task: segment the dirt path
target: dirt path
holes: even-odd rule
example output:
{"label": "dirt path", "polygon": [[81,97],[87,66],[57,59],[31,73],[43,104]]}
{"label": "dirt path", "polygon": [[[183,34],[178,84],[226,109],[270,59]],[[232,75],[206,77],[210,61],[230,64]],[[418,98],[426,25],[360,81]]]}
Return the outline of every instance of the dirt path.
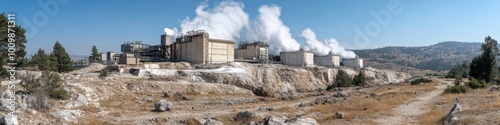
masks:
{"label": "dirt path", "polygon": [[434,90],[424,94],[416,98],[412,99],[406,103],[393,108],[391,114],[387,116],[380,117],[375,121],[379,123],[379,124],[390,125],[396,125],[408,123],[415,123],[418,116],[426,112],[429,108],[427,108],[428,104],[430,104],[435,101],[434,98],[440,95],[444,90],[447,86],[453,84],[452,81],[446,81],[439,79],[440,82],[445,84],[439,84],[435,87],[438,88]]}

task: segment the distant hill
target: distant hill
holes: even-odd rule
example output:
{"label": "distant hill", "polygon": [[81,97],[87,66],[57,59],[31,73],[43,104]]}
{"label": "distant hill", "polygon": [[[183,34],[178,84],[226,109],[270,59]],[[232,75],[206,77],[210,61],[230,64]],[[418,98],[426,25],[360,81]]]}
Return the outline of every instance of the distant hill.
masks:
{"label": "distant hill", "polygon": [[476,56],[481,54],[481,50],[480,47],[482,43],[478,42],[476,43],[462,42],[448,41],[429,46],[417,47],[385,47],[376,49],[356,50],[353,51],[360,57],[369,59],[370,61],[374,61],[380,63],[394,63],[399,65],[412,67],[420,69],[435,70],[447,70],[452,68],[452,67],[465,61],[469,62]]}

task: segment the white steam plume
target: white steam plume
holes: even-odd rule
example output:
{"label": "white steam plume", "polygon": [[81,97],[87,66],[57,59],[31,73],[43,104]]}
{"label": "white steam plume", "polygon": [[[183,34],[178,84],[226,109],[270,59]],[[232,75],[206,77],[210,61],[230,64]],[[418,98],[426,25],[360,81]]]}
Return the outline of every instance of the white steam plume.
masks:
{"label": "white steam plume", "polygon": [[179,35],[178,34],[178,32],[177,28],[169,29],[170,28],[165,28],[164,31],[166,35],[175,36]]}
{"label": "white steam plume", "polygon": [[332,39],[326,39],[322,42],[318,40],[315,34],[310,28],[305,28],[307,29],[304,29],[300,36],[302,39],[303,37],[306,42],[306,44],[305,48],[307,48],[314,52],[317,55],[321,56],[328,55],[330,52],[334,54],[339,55],[343,58],[355,58],[356,54],[352,51],[348,51],[338,43],[335,39],[331,38]]}
{"label": "white steam plume", "polygon": [[284,51],[286,52],[299,50],[300,44],[296,40],[292,38],[289,27],[284,24],[280,18],[281,12],[281,8],[276,5],[262,5],[259,9],[259,14],[256,19],[252,21],[252,24],[249,29],[248,35],[248,39],[257,40],[267,42],[272,45],[271,54],[279,54],[279,52]]}
{"label": "white steam plume", "polygon": [[210,9],[205,9],[209,6],[207,4],[203,4],[197,7],[195,11],[196,15],[192,20],[187,17],[182,22],[181,26],[182,32],[185,32],[193,30],[204,30],[209,33],[211,38],[225,39],[230,40],[234,40],[240,37],[240,31],[244,28],[249,25],[249,18],[248,14],[243,11],[244,6],[243,3],[231,1],[223,1],[214,8]]}

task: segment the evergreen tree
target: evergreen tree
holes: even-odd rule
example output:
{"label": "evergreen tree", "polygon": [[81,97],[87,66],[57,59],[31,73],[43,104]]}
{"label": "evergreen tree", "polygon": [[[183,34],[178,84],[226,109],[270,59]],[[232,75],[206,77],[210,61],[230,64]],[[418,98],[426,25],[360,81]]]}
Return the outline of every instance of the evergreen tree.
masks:
{"label": "evergreen tree", "polygon": [[35,53],[32,57],[30,65],[31,64],[39,67],[38,68],[38,69],[44,71],[57,71],[57,68],[53,61],[50,59],[49,55],[47,55],[43,49],[39,49],[37,53]]}
{"label": "evergreen tree", "polygon": [[344,71],[343,70],[339,70],[336,76],[336,80],[332,84],[327,87],[327,90],[329,90],[333,88],[340,87],[347,87],[352,86],[352,80],[348,74]]}
{"label": "evergreen tree", "polygon": [[109,70],[108,72],[107,67],[105,67],[101,70],[100,75],[101,78],[108,77],[109,73]]}
{"label": "evergreen tree", "polygon": [[92,51],[91,56],[92,62],[97,62],[98,58],[99,60],[99,55],[100,55],[96,46],[95,45],[93,46],[92,47],[91,53]]}
{"label": "evergreen tree", "polygon": [[8,70],[3,67],[5,64],[5,60],[4,56],[0,56],[0,80],[6,77],[7,75],[7,74],[6,70]]}
{"label": "evergreen tree", "polygon": [[364,86],[366,84],[366,80],[364,79],[366,79],[365,75],[361,70],[353,79],[353,84],[357,86]]}
{"label": "evergreen tree", "polygon": [[53,51],[50,56],[50,60],[56,65],[57,69],[58,72],[62,73],[71,71],[74,69],[72,60],[71,59],[68,54],[65,50],[65,49],[57,40],[53,48]]}
{"label": "evergreen tree", "polygon": [[469,75],[479,80],[483,80],[487,82],[491,82],[497,76],[498,72],[498,68],[496,64],[496,57],[499,53],[499,50],[497,46],[497,41],[489,36],[485,38],[485,42],[483,43],[481,47],[482,51],[482,55],[480,55],[474,58],[470,66],[470,70]]}
{"label": "evergreen tree", "polygon": [[[16,26],[9,28],[14,31],[15,36],[14,38],[16,47],[16,51],[14,52],[16,56],[15,61],[19,66],[23,66],[18,64],[23,64],[23,60],[26,56],[25,45],[27,42],[25,34],[26,30],[17,24]],[[7,46],[9,42],[8,39],[9,41],[8,33],[9,35],[8,29],[9,29],[8,25],[9,25],[8,21],[9,21],[7,16],[5,13],[1,13],[0,16],[0,48],[4,49],[0,49],[1,56],[6,57],[7,57],[7,49],[4,48],[7,47]]]}

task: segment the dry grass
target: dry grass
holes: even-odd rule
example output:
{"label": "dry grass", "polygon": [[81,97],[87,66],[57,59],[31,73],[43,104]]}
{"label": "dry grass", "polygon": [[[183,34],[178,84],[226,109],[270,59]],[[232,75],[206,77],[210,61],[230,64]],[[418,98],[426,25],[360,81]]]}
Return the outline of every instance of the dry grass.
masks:
{"label": "dry grass", "polygon": [[308,114],[318,113],[321,114],[326,114],[317,118],[317,121],[322,124],[329,123],[336,121],[334,114],[337,112],[343,112],[344,116],[343,120],[352,121],[350,120],[359,119],[364,124],[374,124],[374,121],[368,120],[374,118],[374,116],[381,115],[388,115],[391,111],[391,109],[406,102],[422,93],[436,89],[435,87],[436,83],[430,83],[422,85],[412,85],[406,84],[392,85],[382,86],[371,91],[379,95],[375,97],[370,97],[366,98],[371,93],[367,93],[353,92],[349,93],[350,97],[350,100],[338,102],[330,105],[317,105],[308,110]]}
{"label": "dry grass", "polygon": [[423,114],[419,117],[419,124],[432,125],[437,125],[441,124],[441,119],[445,116],[446,112],[443,108],[434,108],[429,111]]}
{"label": "dry grass", "polygon": [[468,125],[469,124],[473,124],[477,123],[476,118],[472,117],[464,117],[466,118],[462,118],[460,122],[462,124]]}

